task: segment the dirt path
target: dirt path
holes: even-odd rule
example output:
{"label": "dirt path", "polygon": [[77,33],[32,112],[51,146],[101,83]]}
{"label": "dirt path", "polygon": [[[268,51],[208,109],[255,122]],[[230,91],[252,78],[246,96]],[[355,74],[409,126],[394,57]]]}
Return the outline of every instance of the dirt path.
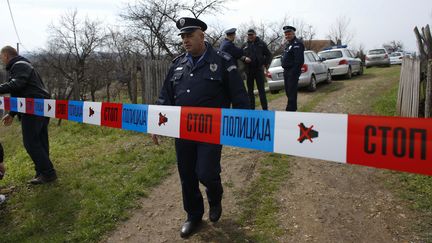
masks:
{"label": "dirt path", "polygon": [[[279,242],[386,242],[407,240],[416,241],[409,233],[409,224],[412,220],[410,211],[381,185],[388,175],[380,171],[364,167],[341,165],[323,161],[293,157],[290,179],[280,189],[277,199],[280,205],[279,222],[285,233],[279,238]],[[117,228],[102,242],[180,242],[179,229],[185,217],[182,205],[180,186],[176,168],[172,168],[172,175],[150,193],[149,197],[140,201],[141,208],[134,211],[132,217]],[[207,214],[204,215],[205,223],[201,231],[185,242],[231,242],[239,238],[248,243],[248,229],[236,226],[235,220],[239,213],[237,194],[248,187],[258,174],[259,166],[258,160],[267,154],[266,153],[237,148],[225,147],[223,151],[222,168],[222,178],[225,192],[223,201],[224,211],[221,220],[216,224],[207,223]],[[319,103],[315,110],[321,112],[362,113],[368,110],[367,98],[385,90],[388,84],[379,84],[374,76],[366,76],[349,81],[338,81],[332,84],[338,88]],[[320,87],[316,93],[299,92],[299,104],[310,102],[320,91]],[[282,97],[270,103],[270,109],[283,110],[286,104],[286,98]],[[360,103],[352,100],[361,99]],[[371,89],[374,92],[364,92]],[[348,103],[353,105],[346,107]]]}

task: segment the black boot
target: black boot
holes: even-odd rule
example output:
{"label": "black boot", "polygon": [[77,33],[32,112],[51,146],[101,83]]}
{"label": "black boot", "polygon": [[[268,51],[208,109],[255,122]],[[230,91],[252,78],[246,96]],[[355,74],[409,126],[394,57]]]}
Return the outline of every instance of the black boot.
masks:
{"label": "black boot", "polygon": [[210,205],[209,214],[209,220],[212,222],[216,222],[220,219],[222,212],[222,206],[220,202],[219,204],[211,206]]}
{"label": "black boot", "polygon": [[195,221],[187,220],[183,225],[181,229],[180,235],[182,238],[186,238],[188,237],[197,231],[202,222],[201,220],[197,221]]}

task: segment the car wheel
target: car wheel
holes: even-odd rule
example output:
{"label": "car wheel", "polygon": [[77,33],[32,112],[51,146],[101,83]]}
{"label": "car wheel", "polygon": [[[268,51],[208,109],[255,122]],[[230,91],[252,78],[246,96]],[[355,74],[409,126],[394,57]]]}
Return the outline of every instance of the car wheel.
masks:
{"label": "car wheel", "polygon": [[308,91],[312,92],[316,91],[317,85],[316,79],[314,75],[312,75],[311,78],[310,83],[308,87]]}
{"label": "car wheel", "polygon": [[352,70],[350,66],[347,73],[345,76],[346,79],[351,79],[352,77]]}
{"label": "car wheel", "polygon": [[278,94],[279,92],[279,90],[270,90],[270,93],[273,94]]}
{"label": "car wheel", "polygon": [[360,65],[360,69],[358,73],[358,75],[363,75],[364,73],[364,69],[363,65]]}
{"label": "car wheel", "polygon": [[328,69],[326,83],[328,84],[332,82],[332,80],[331,71],[329,70]]}

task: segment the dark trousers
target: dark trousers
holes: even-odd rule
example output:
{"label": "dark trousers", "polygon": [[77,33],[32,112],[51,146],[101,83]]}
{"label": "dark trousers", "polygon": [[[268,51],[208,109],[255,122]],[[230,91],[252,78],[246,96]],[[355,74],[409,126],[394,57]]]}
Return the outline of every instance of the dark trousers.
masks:
{"label": "dark trousers", "polygon": [[284,82],[286,95],[288,99],[288,102],[286,107],[286,111],[297,111],[297,93],[299,78],[301,74],[301,69],[297,68],[292,68],[288,69],[284,69]]}
{"label": "dark trousers", "polygon": [[48,130],[49,118],[24,114],[21,117],[22,131],[24,147],[34,163],[37,176],[42,175],[48,177],[54,176],[56,172],[51,161],[49,157],[49,151]]}
{"label": "dark trousers", "polygon": [[268,108],[264,84],[265,84],[264,70],[261,68],[257,68],[259,69],[253,69],[247,70],[247,87],[248,93],[250,100],[251,109],[255,110],[255,104],[254,85],[254,81],[256,81],[258,91],[261,104],[263,110],[267,110]]}
{"label": "dark trousers", "polygon": [[0,142],[0,162],[1,164],[4,160],[4,151],[2,146]]}
{"label": "dark trousers", "polygon": [[191,141],[180,139],[175,139],[175,145],[178,165],[178,169],[180,177],[182,190],[184,210],[187,212],[188,220],[196,221],[201,220],[204,213],[204,207],[203,198],[199,186],[200,181],[205,187],[209,205],[218,205],[222,199],[223,189],[220,176],[221,170],[220,162],[221,156],[222,145],[217,145]]}

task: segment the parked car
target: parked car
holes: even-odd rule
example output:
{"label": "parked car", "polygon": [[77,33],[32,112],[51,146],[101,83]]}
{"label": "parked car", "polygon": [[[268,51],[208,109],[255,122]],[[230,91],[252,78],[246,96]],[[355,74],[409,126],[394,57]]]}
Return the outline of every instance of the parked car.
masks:
{"label": "parked car", "polygon": [[345,78],[350,79],[352,78],[353,74],[362,75],[363,73],[363,63],[359,57],[355,55],[353,51],[349,50],[345,44],[341,46],[336,46],[328,48],[318,53],[318,55],[329,68],[332,76],[345,76]]}
{"label": "parked car", "polygon": [[390,59],[386,49],[382,48],[378,48],[380,49],[373,49],[368,51],[365,58],[366,62],[366,68],[368,68],[374,66],[390,66]]}
{"label": "parked car", "polygon": [[[325,82],[330,83],[332,80],[329,68],[326,64],[322,62],[318,55],[312,51],[305,51],[304,54],[305,63],[302,67],[301,72],[302,72],[299,78],[299,82],[298,87],[307,87],[309,91],[315,91],[317,83],[325,81]],[[272,94],[278,93],[279,91],[284,89],[284,82],[283,69],[281,65],[281,56],[276,56],[272,61],[270,66],[266,75],[268,80],[269,89]]]}
{"label": "parked car", "polygon": [[402,60],[404,55],[402,52],[394,52],[389,55],[390,57],[390,64],[393,65],[398,65],[396,64],[400,65],[402,64]]}

